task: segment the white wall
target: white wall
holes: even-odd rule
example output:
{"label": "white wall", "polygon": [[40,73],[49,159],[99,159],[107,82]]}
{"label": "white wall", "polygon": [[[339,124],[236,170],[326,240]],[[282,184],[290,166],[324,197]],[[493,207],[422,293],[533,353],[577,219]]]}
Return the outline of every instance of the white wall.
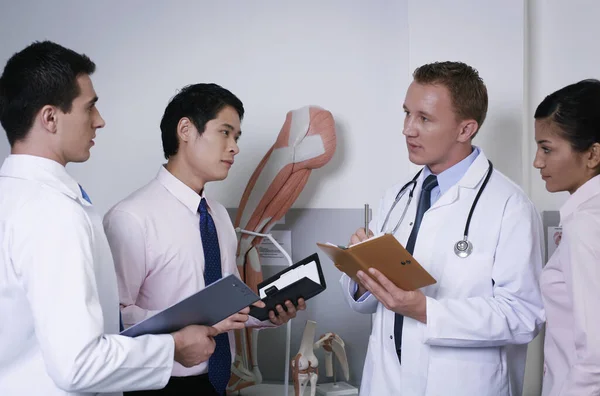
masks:
{"label": "white wall", "polygon": [[471,0],[411,0],[409,8],[409,27],[410,37],[409,58],[411,70],[422,64],[438,60],[449,60],[462,61],[476,68],[487,85],[489,98],[489,108],[487,117],[474,143],[482,147],[490,160],[494,163],[495,167],[519,184],[522,183],[521,139],[522,131],[523,108],[524,56],[523,50],[524,8],[523,1],[487,2]]}

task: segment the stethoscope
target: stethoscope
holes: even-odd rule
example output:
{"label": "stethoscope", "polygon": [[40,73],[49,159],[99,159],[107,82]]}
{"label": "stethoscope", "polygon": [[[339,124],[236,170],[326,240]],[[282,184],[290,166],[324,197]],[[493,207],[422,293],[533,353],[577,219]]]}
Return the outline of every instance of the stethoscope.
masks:
{"label": "stethoscope", "polygon": [[[473,250],[473,244],[468,238],[469,228],[473,213],[480,197],[488,182],[493,170],[493,164],[488,159],[488,168],[486,176],[472,204],[465,226],[463,239],[455,243],[454,248],[454,252],[458,257],[465,258],[471,254]],[[413,178],[401,188],[394,201],[385,218],[381,231],[383,234],[390,217],[396,205],[406,193],[410,186],[408,199],[407,203],[398,222],[394,228],[391,234],[395,234],[403,220],[411,203],[414,191],[417,185],[417,180],[422,171],[422,168]]]}

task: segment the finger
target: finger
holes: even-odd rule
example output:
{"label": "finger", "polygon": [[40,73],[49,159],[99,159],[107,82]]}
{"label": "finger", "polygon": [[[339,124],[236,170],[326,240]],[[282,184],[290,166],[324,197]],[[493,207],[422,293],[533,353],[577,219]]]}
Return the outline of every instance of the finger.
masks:
{"label": "finger", "polygon": [[287,322],[291,319],[289,315],[284,310],[284,313],[280,313],[278,317],[279,323],[282,324],[286,323]]}
{"label": "finger", "polygon": [[227,325],[227,323],[228,319],[225,319],[223,320],[212,326],[212,327],[216,329],[220,332],[224,331],[223,330]]}
{"label": "finger", "polygon": [[358,230],[357,228],[356,234],[359,238],[360,240],[364,240],[366,237],[365,228],[359,228]]}
{"label": "finger", "polygon": [[365,288],[364,284],[363,284],[361,279],[357,276],[353,277],[352,280],[354,280],[356,284],[364,288]]}
{"label": "finger", "polygon": [[361,241],[359,237],[355,234],[353,234],[350,239],[350,245],[353,245],[359,243]]}
{"label": "finger", "polygon": [[239,322],[244,323],[248,321],[249,319],[249,315],[247,314],[240,314]]}
{"label": "finger", "polygon": [[299,300],[298,298],[298,304],[296,308],[296,310],[305,310],[306,308],[306,304],[304,299],[300,298]]}
{"label": "finger", "polygon": [[256,302],[251,305],[258,307],[259,308],[263,308],[267,305],[261,300],[260,300]]}
{"label": "finger", "polygon": [[272,310],[270,311],[269,312],[269,318],[270,320],[273,324],[280,325],[281,323],[275,314],[273,310]]}
{"label": "finger", "polygon": [[399,294],[397,293],[404,290],[400,289],[394,284],[384,275],[381,272],[374,268],[370,268],[369,271],[370,275],[374,277],[385,290],[392,295]]}
{"label": "finger", "polygon": [[372,278],[368,275],[361,271],[358,272],[357,275],[362,282],[366,289],[367,289],[372,293],[380,295],[384,294],[386,291]]}
{"label": "finger", "polygon": [[231,317],[230,318],[231,323],[237,323],[241,322],[244,323],[248,320],[249,316],[246,314],[240,314],[238,313]]}
{"label": "finger", "polygon": [[294,318],[296,315],[296,308],[292,302],[288,300],[287,302],[286,300],[287,313],[290,318]]}
{"label": "finger", "polygon": [[243,321],[247,314],[241,313],[239,312],[232,315],[226,319],[228,321],[235,322],[239,321]]}
{"label": "finger", "polygon": [[389,309],[390,305],[393,301],[393,299],[389,293],[373,279],[360,270],[357,274],[362,281],[364,286],[368,290],[380,301]]}
{"label": "finger", "polygon": [[282,306],[283,305],[277,305],[278,317],[279,320],[283,323],[285,323],[288,319],[288,317],[287,313]]}
{"label": "finger", "polygon": [[238,312],[240,313],[238,314],[248,314],[250,311],[250,307],[246,307]]}
{"label": "finger", "polygon": [[230,327],[230,330],[237,330],[244,329],[245,327],[245,322],[241,322],[241,321],[239,322],[233,322]]}

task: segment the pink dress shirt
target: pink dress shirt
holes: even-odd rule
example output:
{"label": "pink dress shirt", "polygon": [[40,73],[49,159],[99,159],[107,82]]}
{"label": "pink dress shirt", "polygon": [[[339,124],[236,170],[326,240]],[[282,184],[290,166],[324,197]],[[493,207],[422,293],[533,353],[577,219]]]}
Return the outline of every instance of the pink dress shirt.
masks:
{"label": "pink dress shirt", "polygon": [[[161,166],[156,178],[113,207],[104,217],[104,226],[114,259],[117,274],[122,316],[126,328],[157,313],[204,288],[204,254],[200,235],[198,207],[202,197],[170,173],[165,167]],[[208,207],[217,229],[222,262],[222,273],[239,275],[236,264],[237,236],[225,207],[213,200],[207,198]],[[186,368],[175,362],[172,376],[186,376],[207,373],[208,361],[191,368]],[[261,322],[250,316],[247,327],[273,327],[270,321]],[[230,331],[229,336],[233,360],[235,349],[234,333]]]}
{"label": "pink dress shirt", "polygon": [[583,396],[600,395],[600,176],[595,176],[571,195],[560,211],[560,215],[563,234],[560,244],[543,270],[541,278],[541,286],[547,317],[544,351],[545,359],[542,396]]}

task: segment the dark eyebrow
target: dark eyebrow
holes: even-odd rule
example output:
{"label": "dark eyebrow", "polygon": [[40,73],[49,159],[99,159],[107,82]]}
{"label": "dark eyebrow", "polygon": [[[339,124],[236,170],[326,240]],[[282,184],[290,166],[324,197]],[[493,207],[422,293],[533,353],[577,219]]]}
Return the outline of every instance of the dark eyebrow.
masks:
{"label": "dark eyebrow", "polygon": [[545,144],[552,143],[551,141],[542,139],[543,140],[539,140],[538,139],[537,144]]}
{"label": "dark eyebrow", "polygon": [[[223,123],[222,126],[232,131],[236,130],[235,129],[232,125],[225,123]],[[241,130],[237,133],[237,137],[240,137],[242,135],[242,131]]]}
{"label": "dark eyebrow", "polygon": [[88,106],[90,106],[94,104],[98,101],[98,97],[96,96],[93,98],[89,101],[88,101],[87,105],[88,103]]}

